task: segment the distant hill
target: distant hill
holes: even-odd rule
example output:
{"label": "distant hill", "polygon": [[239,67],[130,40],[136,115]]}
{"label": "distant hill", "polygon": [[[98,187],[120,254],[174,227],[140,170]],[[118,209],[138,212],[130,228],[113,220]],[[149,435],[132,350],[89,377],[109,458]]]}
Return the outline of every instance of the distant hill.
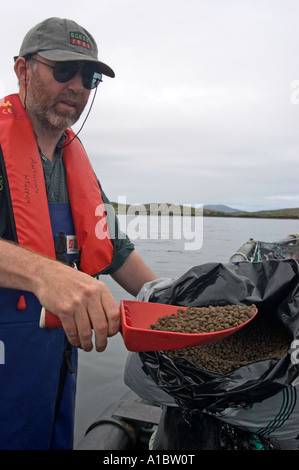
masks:
{"label": "distant hill", "polygon": [[[259,218],[292,219],[299,219],[299,208],[290,208],[274,210],[265,210],[253,212],[241,211],[229,207],[224,205],[203,205],[203,217],[228,217],[232,218],[236,217],[245,218]],[[112,205],[117,213],[126,213],[129,207],[131,216],[132,215],[140,213],[144,215],[144,211],[150,215],[160,214],[167,215],[173,215],[169,210],[171,206],[174,210],[174,214],[183,214],[183,205],[165,203],[157,204],[156,203],[150,204],[151,203],[136,205],[119,205],[115,202],[111,202]],[[195,215],[195,211],[194,207],[191,207],[191,215]]]}
{"label": "distant hill", "polygon": [[203,209],[209,210],[213,210],[228,213],[239,212],[239,209],[235,209],[228,206],[221,204],[217,204],[219,205],[205,205],[204,204]]}
{"label": "distant hill", "polygon": [[207,217],[229,217],[252,218],[264,218],[287,219],[299,219],[299,208],[287,208],[285,209],[270,210],[254,211],[256,212],[242,211],[226,212],[215,210],[209,209],[203,210],[203,215]]}
{"label": "distant hill", "polygon": [[280,219],[278,218],[295,219],[299,219],[299,208],[285,208],[287,209],[268,210],[264,210],[260,211],[252,212],[241,211],[233,213],[232,216],[240,217],[263,218],[275,218]]}

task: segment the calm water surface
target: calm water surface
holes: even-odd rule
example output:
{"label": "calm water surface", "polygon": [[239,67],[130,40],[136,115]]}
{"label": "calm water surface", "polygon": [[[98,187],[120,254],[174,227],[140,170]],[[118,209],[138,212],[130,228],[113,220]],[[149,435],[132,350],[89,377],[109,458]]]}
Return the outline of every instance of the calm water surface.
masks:
{"label": "calm water surface", "polygon": [[[144,217],[139,219],[141,227],[137,227],[135,233],[144,234],[144,227],[154,239],[147,239],[143,237],[133,240],[137,251],[158,277],[178,278],[194,266],[210,262],[228,263],[230,256],[245,242],[251,238],[262,241],[279,241],[291,233],[299,233],[299,220],[291,220],[211,218],[203,218],[203,239],[202,248],[195,250],[184,250],[185,239],[177,239],[176,226],[169,230],[170,240],[161,223],[158,229],[154,223],[151,228],[149,217]],[[109,340],[108,348],[102,353],[79,351],[79,365],[75,433],[75,444],[83,437],[86,430],[110,404],[119,398],[127,389],[123,382],[123,372],[127,351],[119,334]],[[104,279],[118,303],[122,299],[133,299],[108,276]],[[158,234],[154,233],[157,228]]]}

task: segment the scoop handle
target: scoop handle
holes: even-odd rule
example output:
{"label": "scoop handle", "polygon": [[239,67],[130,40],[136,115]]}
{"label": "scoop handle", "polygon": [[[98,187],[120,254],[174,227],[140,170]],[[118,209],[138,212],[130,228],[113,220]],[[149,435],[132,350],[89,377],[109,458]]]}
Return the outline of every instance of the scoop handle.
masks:
{"label": "scoop handle", "polygon": [[39,324],[41,328],[62,328],[62,324],[59,318],[55,315],[50,312],[43,307],[42,308],[40,316],[40,322]]}

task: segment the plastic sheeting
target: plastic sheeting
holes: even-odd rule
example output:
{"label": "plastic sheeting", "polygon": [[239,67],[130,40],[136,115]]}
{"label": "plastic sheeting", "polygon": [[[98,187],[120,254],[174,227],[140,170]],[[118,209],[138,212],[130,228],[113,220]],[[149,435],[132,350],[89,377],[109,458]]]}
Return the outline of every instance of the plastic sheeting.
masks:
{"label": "plastic sheeting", "polygon": [[290,333],[290,346],[286,355],[280,359],[263,360],[243,366],[225,374],[218,374],[201,369],[183,357],[170,359],[163,351],[147,352],[140,353],[140,357],[152,378],[161,389],[173,396],[178,405],[185,410],[205,410],[213,413],[221,411],[228,407],[246,407],[274,395],[283,388],[291,384],[299,372],[299,311],[298,264],[293,260],[270,260],[272,261],[252,263],[246,262],[229,265],[210,263],[194,267],[169,285],[165,282],[165,288],[153,289],[148,301],[176,305],[198,306],[240,304],[249,305],[254,303],[259,311],[258,315],[266,316],[270,326],[274,319]]}

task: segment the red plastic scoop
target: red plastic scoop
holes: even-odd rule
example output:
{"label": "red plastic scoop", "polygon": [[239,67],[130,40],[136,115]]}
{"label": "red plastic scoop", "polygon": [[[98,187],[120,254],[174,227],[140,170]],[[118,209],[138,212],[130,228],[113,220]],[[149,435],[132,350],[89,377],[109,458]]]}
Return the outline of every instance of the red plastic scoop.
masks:
{"label": "red plastic scoop", "polygon": [[[177,314],[178,309],[187,309],[187,307],[181,307],[156,303],[136,301],[121,300],[120,304],[121,320],[121,332],[126,348],[131,351],[152,351],[177,349],[202,345],[217,341],[225,337],[234,333],[252,320],[257,313],[243,323],[235,327],[229,329],[208,333],[195,334],[156,330],[149,329],[150,325],[156,323],[158,319],[166,315],[170,315]],[[52,328],[63,327],[58,317],[47,311],[43,308],[41,313],[40,326]]]}
{"label": "red plastic scoop", "polygon": [[149,329],[150,325],[156,323],[158,319],[165,315],[169,315],[176,314],[178,309],[185,309],[188,307],[178,307],[171,305],[134,301],[127,301],[123,300],[120,304],[122,326],[121,331],[124,342],[128,350],[133,351],[152,351],[177,349],[202,345],[217,341],[225,337],[234,333],[253,319],[257,313],[257,309],[253,316],[242,324],[232,328],[209,333],[194,334],[173,332]]}

